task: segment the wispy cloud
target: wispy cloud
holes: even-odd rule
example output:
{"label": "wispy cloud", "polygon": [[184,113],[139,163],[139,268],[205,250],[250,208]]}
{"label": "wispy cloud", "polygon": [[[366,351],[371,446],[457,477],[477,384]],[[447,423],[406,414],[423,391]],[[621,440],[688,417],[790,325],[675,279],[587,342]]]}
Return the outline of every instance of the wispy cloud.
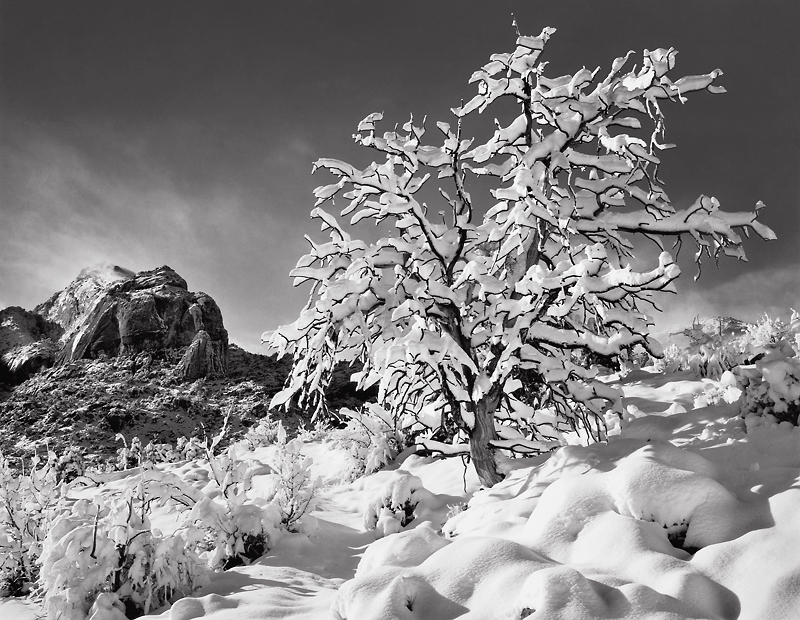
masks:
{"label": "wispy cloud", "polygon": [[678,295],[662,297],[661,302],[664,312],[654,317],[656,321],[656,331],[663,333],[686,327],[696,317],[728,316],[748,321],[755,321],[766,313],[772,317],[788,318],[790,308],[800,309],[800,265],[788,264],[776,268],[742,273],[731,280],[702,288],[702,279],[695,283],[678,282]]}

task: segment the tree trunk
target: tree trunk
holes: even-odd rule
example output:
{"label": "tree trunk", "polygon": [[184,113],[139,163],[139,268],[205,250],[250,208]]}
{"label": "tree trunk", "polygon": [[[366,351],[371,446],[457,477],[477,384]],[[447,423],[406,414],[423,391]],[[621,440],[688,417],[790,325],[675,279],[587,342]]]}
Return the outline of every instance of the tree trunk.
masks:
{"label": "tree trunk", "polygon": [[494,413],[499,402],[501,391],[500,386],[493,386],[491,390],[480,399],[475,405],[474,414],[476,423],[470,433],[470,452],[473,463],[480,481],[485,487],[491,487],[502,480],[503,476],[498,472],[495,457],[495,449],[488,444],[497,438],[496,430],[494,424]]}

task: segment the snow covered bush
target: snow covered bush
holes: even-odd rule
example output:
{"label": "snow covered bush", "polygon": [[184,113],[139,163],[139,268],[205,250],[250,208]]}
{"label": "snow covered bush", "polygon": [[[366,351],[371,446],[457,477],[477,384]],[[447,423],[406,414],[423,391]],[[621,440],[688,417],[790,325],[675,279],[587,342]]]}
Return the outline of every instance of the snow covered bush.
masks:
{"label": "snow covered bush", "polygon": [[425,490],[420,478],[402,470],[396,472],[387,484],[382,493],[367,506],[363,516],[364,525],[366,529],[375,531],[376,539],[398,532],[416,517],[415,511],[420,501],[420,496]]}
{"label": "snow covered bush", "polygon": [[142,451],[141,440],[137,437],[131,438],[130,445],[122,434],[118,433],[115,440],[123,442],[123,446],[117,450],[117,467],[121,470],[125,470],[134,467],[140,466],[142,459]]}
{"label": "snow covered bush", "polygon": [[681,369],[681,359],[683,354],[681,349],[676,343],[671,343],[663,349],[662,356],[659,358],[653,358],[653,366],[656,371],[660,373],[669,372],[675,372]]}
{"label": "snow covered bush", "polygon": [[196,458],[204,453],[204,446],[200,441],[194,438],[187,438],[184,436],[180,436],[176,441],[175,451],[180,455],[180,459],[187,460],[191,460]]}
{"label": "snow covered bush", "polygon": [[302,455],[300,448],[302,442],[298,438],[288,441],[283,426],[279,424],[276,440],[277,452],[272,464],[273,472],[273,488],[268,498],[278,510],[280,515],[280,524],[292,533],[298,531],[302,524],[303,517],[313,510],[314,503],[318,482],[312,478],[310,468],[312,461],[309,457]]}
{"label": "snow covered bush", "polygon": [[718,405],[722,402],[730,404],[736,403],[742,397],[742,391],[738,386],[738,382],[735,376],[729,369],[722,374],[717,382],[705,388],[702,392],[695,394],[693,405],[695,409]]}
{"label": "snow covered bush", "polygon": [[743,364],[749,364],[766,354],[767,350],[785,340],[791,341],[794,337],[791,325],[784,322],[778,318],[772,318],[765,314],[757,323],[745,323],[729,317],[718,317],[711,319],[695,319],[692,326],[679,333],[690,341],[682,348],[673,343],[665,349],[663,358],[656,365],[657,369],[669,372],[690,370],[702,377],[719,378],[723,373]]}
{"label": "snow covered bush", "polygon": [[[251,493],[253,475],[271,470],[262,463],[254,461],[241,442],[217,453],[227,430],[227,420],[221,432],[211,440],[186,442],[176,447],[156,444],[150,451],[135,438],[120,451],[120,467],[138,466],[138,473],[130,473],[113,486],[99,489],[91,500],[83,487],[91,480],[71,477],[64,464],[75,461],[71,457],[65,460],[50,452],[45,463],[35,458],[29,468],[14,468],[8,458],[0,455],[0,590],[4,596],[25,593],[35,584],[35,591],[43,596],[47,618],[66,620],[119,620],[149,612],[205,583],[209,569],[222,570],[252,561],[265,554],[278,530],[298,531],[312,508],[317,483],[310,478],[310,460],[301,454],[299,440],[288,441],[281,425],[276,430],[277,447],[271,468],[272,492],[260,497]],[[190,444],[204,452],[196,465],[208,472],[199,478],[204,484],[194,486],[162,464],[184,453]],[[177,528],[165,535],[150,525],[153,511],[177,513]]]}
{"label": "snow covered bush", "polygon": [[248,458],[249,439],[230,445],[222,455],[216,455],[215,450],[226,431],[225,427],[205,449],[210,473],[210,484],[204,489],[202,498],[194,503],[190,500],[183,524],[190,529],[195,528],[195,544],[202,550],[211,568],[226,570],[234,566],[249,563],[265,554],[269,550],[272,538],[282,529],[291,532],[299,531],[304,525],[304,519],[313,508],[318,483],[311,478],[310,459],[301,454],[299,438],[288,442],[283,426],[279,422],[275,430],[276,451],[270,463],[272,487],[259,497],[247,497],[252,488],[252,477],[264,467]]}
{"label": "snow covered bush", "polygon": [[278,423],[274,422],[269,416],[259,419],[258,423],[248,428],[243,440],[246,442],[250,449],[272,444],[277,439]]}
{"label": "snow covered bush", "polygon": [[344,428],[331,430],[326,433],[327,439],[340,449],[345,450],[353,461],[345,483],[379,470],[389,463],[397,454],[402,438],[402,434],[392,430],[387,421],[388,415],[376,404],[367,404],[361,412],[342,407],[337,414],[348,421]]}
{"label": "snow covered bush", "polygon": [[690,370],[700,377],[718,378],[725,372],[744,362],[747,354],[746,335],[748,326],[740,321],[731,318],[718,317],[711,319],[694,319],[692,326],[682,331],[681,335],[688,339],[688,344],[682,349],[673,344],[669,348],[669,355],[665,355],[665,370],[669,372]]}
{"label": "snow covered bush", "polygon": [[38,560],[42,551],[42,545],[52,521],[62,508],[63,500],[68,483],[59,477],[59,460],[53,452],[49,452],[47,460],[42,461],[38,456],[32,459],[26,471],[21,460],[22,469],[16,469],[12,467],[10,458],[0,453],[0,596],[18,595],[27,592],[38,577],[39,571]]}
{"label": "snow covered bush", "polygon": [[60,481],[70,482],[84,475],[86,469],[83,459],[83,454],[81,448],[74,446],[68,446],[57,459],[55,463],[56,478]]}
{"label": "snow covered bush", "polygon": [[792,346],[786,341],[782,341],[767,351],[765,356],[756,361],[754,365],[740,367],[735,370],[744,393],[742,400],[742,415],[774,416],[777,422],[787,421],[795,425],[800,425],[800,357]]}
{"label": "snow covered bush", "polygon": [[786,339],[791,339],[791,325],[784,322],[778,318],[771,318],[766,312],[757,323],[746,325],[746,333],[743,337],[743,348],[752,356],[764,351],[765,348],[775,345]]}
{"label": "snow covered bush", "polygon": [[215,451],[227,432],[228,416],[221,430],[205,447],[211,483],[203,492],[203,498],[192,505],[184,520],[187,530],[196,532],[194,541],[205,553],[212,568],[226,570],[234,566],[249,563],[265,554],[269,548],[270,536],[276,532],[281,519],[277,507],[266,499],[260,504],[250,501],[246,494],[252,487],[252,478],[257,467],[251,460],[244,458],[237,444],[230,445],[222,455],[216,455]]}
{"label": "snow covered bush", "polygon": [[44,605],[49,620],[84,620],[99,596],[105,593],[104,601],[124,613],[121,617],[135,617],[162,606],[176,595],[188,593],[203,582],[206,568],[183,538],[175,536],[165,537],[151,527],[149,520],[152,498],[147,496],[145,482],[139,477],[138,484],[132,484],[115,497],[106,500],[98,496],[97,501],[79,500],[68,510],[55,519],[45,539],[40,560],[41,568],[39,584],[45,594]]}
{"label": "snow covered bush", "polygon": [[170,463],[182,460],[183,455],[180,450],[169,443],[155,443],[151,441],[144,446],[142,453],[143,460],[154,464],[159,463]]}
{"label": "snow covered bush", "polygon": [[[689,236],[697,246],[697,264],[703,255],[745,257],[739,230],[771,239],[776,235],[757,220],[760,202],[753,212],[724,213],[716,199],[701,195],[693,204],[675,209],[658,179],[658,151],[673,146],[663,143],[665,103],[681,101],[694,91],[724,92],[715,83],[722,71],[676,79],[670,76],[678,53],[673,49],[644,50],[640,67],[625,70],[632,52],[615,60],[608,74],[581,68],[576,74],[548,78],[540,57],[554,29],[546,27],[537,37],[518,36],[514,52],[496,55],[470,79],[479,86],[477,96],[454,111],[455,123],[436,122],[439,139],[426,143],[427,125],[411,120],[393,131],[377,132],[383,114],[372,114],[359,123],[355,141],[379,157],[363,170],[335,159],[319,159],[314,167],[331,172],[338,179],[315,190],[317,201],[311,214],[331,236],[328,242],[312,244],[291,274],[297,283],[312,282],[310,299],[296,321],[262,337],[281,354],[293,354],[294,362],[285,389],[273,398],[272,406],[287,405],[294,399],[325,412],[324,389],[337,362],[360,359],[365,367],[354,378],[361,389],[378,384],[380,405],[396,419],[426,411],[434,439],[467,438],[468,449],[481,481],[490,486],[502,479],[496,459],[499,444],[496,421],[505,417],[524,437],[510,446],[530,454],[541,438],[532,416],[544,408],[555,412],[556,433],[578,430],[586,440],[604,438],[604,412],[619,405],[619,392],[598,380],[598,369],[580,360],[611,359],[638,345],[657,358],[661,347],[647,335],[651,321],[642,308],[655,305],[654,292],[671,290],[680,270],[661,242]],[[488,142],[466,136],[464,125],[503,97],[518,104],[518,116],[496,123]],[[322,204],[344,201],[340,213],[354,227],[363,220],[383,224],[387,235],[372,244],[355,238]],[[637,271],[630,265],[635,238],[652,240],[662,252],[649,270]],[[473,184],[472,176],[485,177],[494,186],[488,194],[471,195],[488,184]]]}
{"label": "snow covered bush", "polygon": [[262,556],[269,550],[270,538],[276,532],[280,518],[274,506],[246,502],[242,494],[229,494],[220,503],[207,496],[194,505],[186,517],[187,531],[194,532],[193,542],[210,567],[216,570],[225,570],[239,565],[248,564]]}
{"label": "snow covered bush", "polygon": [[122,434],[117,434],[116,439],[123,442],[123,446],[117,450],[116,468],[120,470],[143,466],[146,462],[152,465],[163,463],[169,463],[197,458],[205,452],[204,444],[197,439],[182,436],[177,439],[176,444],[148,442],[144,447],[138,437],[131,438],[130,445]]}

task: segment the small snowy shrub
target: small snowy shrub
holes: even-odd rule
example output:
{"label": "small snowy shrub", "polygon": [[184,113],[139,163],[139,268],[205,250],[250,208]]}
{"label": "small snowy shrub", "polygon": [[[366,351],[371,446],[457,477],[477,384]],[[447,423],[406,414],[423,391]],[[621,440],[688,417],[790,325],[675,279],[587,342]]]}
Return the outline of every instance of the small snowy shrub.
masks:
{"label": "small snowy shrub", "polygon": [[715,319],[695,320],[690,328],[685,329],[682,333],[690,342],[682,349],[673,344],[665,352],[665,359],[660,369],[669,372],[689,370],[702,377],[717,378],[727,371],[746,361],[748,355],[747,334],[748,326],[735,319],[719,317]]}
{"label": "small snowy shrub", "polygon": [[779,319],[770,317],[765,313],[763,317],[755,324],[746,325],[746,332],[742,337],[742,350],[748,358],[752,358],[761,353],[766,353],[766,349],[773,346],[790,337],[791,327]]}
{"label": "small snowy shrub", "polygon": [[143,446],[141,440],[137,437],[133,437],[129,445],[123,434],[117,434],[116,439],[123,442],[123,446],[117,450],[116,468],[122,470],[142,466],[146,463],[152,466],[161,463],[172,463],[196,458],[204,453],[203,444],[195,439],[188,439],[182,436],[177,439],[175,446],[168,443],[159,443],[149,442]]}
{"label": "small snowy shrub", "polygon": [[194,542],[207,552],[209,565],[213,568],[225,570],[237,565],[248,564],[268,551],[270,534],[275,531],[279,519],[275,507],[249,504],[246,494],[252,487],[252,479],[255,469],[252,462],[239,457],[237,445],[230,445],[223,455],[215,455],[215,451],[227,431],[228,415],[220,432],[210,443],[206,441],[205,449],[212,484],[200,501],[193,505],[185,521],[189,529],[197,528],[202,534],[196,537]]}
{"label": "small snowy shrub", "polygon": [[729,370],[723,373],[718,382],[707,387],[701,392],[695,394],[693,406],[696,409],[717,405],[723,402],[730,404],[737,402],[740,398],[742,394],[742,390],[737,385],[737,380],[735,375]]}
{"label": "small snowy shrub", "polygon": [[270,537],[276,533],[281,520],[281,515],[277,507],[265,499],[260,502],[248,502],[247,493],[252,487],[252,478],[256,469],[255,463],[243,457],[239,452],[243,445],[231,444],[224,453],[216,456],[215,451],[226,434],[230,415],[229,410],[220,433],[209,442],[206,438],[204,449],[210,470],[211,486],[204,491],[205,497],[193,505],[184,520],[186,527],[195,533],[194,544],[204,551],[210,566],[214,569],[226,570],[237,565],[247,564],[265,554],[269,550]]}
{"label": "small snowy shrub", "polygon": [[445,522],[468,509],[468,503],[464,503],[456,504],[447,504],[447,511],[445,519]]}
{"label": "small snowy shrub", "polygon": [[791,341],[794,335],[792,326],[776,318],[772,318],[765,314],[756,324],[743,324],[733,319],[718,318],[714,320],[695,321],[692,327],[681,332],[691,341],[683,350],[672,343],[664,352],[664,358],[655,366],[658,370],[672,372],[679,370],[690,370],[703,377],[718,378],[725,372],[743,364],[750,364],[764,356],[770,349],[775,347],[785,340]]}
{"label": "small snowy shrub", "polygon": [[203,454],[204,454],[204,447],[196,438],[187,438],[183,435],[177,439],[175,449],[183,460],[192,460]]}
{"label": "small snowy shrub", "polygon": [[28,471],[15,471],[11,466],[10,459],[0,452],[0,596],[24,594],[36,580],[39,573],[38,559],[42,551],[42,545],[52,520],[60,510],[67,483],[58,478],[58,460],[54,452],[49,452],[47,460],[40,465],[39,456],[32,459]]}
{"label": "small snowy shrub", "polygon": [[348,453],[352,460],[352,465],[345,483],[382,469],[396,456],[399,442],[398,434],[393,431],[385,419],[387,415],[378,404],[366,405],[367,412],[360,412],[346,408],[340,409],[339,416],[349,419],[344,429],[336,429],[329,432],[328,437],[334,444]]}
{"label": "small snowy shrub", "polygon": [[275,459],[272,464],[273,470],[273,490],[270,499],[280,512],[280,522],[289,532],[297,531],[304,516],[312,510],[318,484],[317,480],[312,480],[310,469],[312,460],[302,455],[300,448],[302,443],[300,439],[295,439],[287,442],[284,427],[279,424],[277,435],[277,450]]}
{"label": "small snowy shrub", "polygon": [[675,343],[670,343],[663,351],[663,356],[660,358],[654,358],[653,364],[656,371],[660,373],[668,372],[669,373],[675,372],[681,368],[683,352]]}
{"label": "small snowy shrub", "polygon": [[363,518],[364,525],[367,530],[374,530],[377,538],[398,532],[416,517],[415,511],[420,501],[420,495],[424,488],[422,482],[418,477],[401,470],[396,472],[384,489],[384,491],[370,503],[364,513]]}
{"label": "small snowy shrub", "polygon": [[123,446],[117,450],[117,465],[118,469],[123,470],[140,466],[142,459],[142,448],[140,439],[137,437],[133,437],[129,444],[122,434],[118,433],[115,438],[119,441],[123,441]]}
{"label": "small snowy shrub", "polygon": [[148,497],[144,480],[140,474],[118,495],[107,500],[98,497],[95,502],[79,500],[67,511],[56,518],[44,542],[40,564],[39,585],[45,594],[44,606],[49,620],[84,620],[100,594],[108,594],[100,605],[124,609],[127,617],[135,617],[163,605],[176,595],[189,593],[204,581],[205,567],[181,537],[164,537],[150,526],[149,515],[154,498]]}
{"label": "small snowy shrub", "polygon": [[162,463],[171,463],[176,462],[182,459],[182,455],[180,451],[168,443],[157,443],[149,442],[144,446],[143,453],[143,459],[148,462],[155,464]]}
{"label": "small snowy shrub", "polygon": [[76,446],[69,446],[57,460],[55,464],[56,476],[59,481],[70,482],[84,475],[85,469],[82,452],[80,448]]}
{"label": "small snowy shrub", "polygon": [[216,570],[226,570],[232,567],[250,563],[268,552],[271,537],[277,530],[279,516],[273,506],[246,503],[243,493],[235,493],[230,493],[220,502],[206,496],[193,507],[185,521],[189,531],[195,532],[191,542],[202,551],[210,567]]}
{"label": "small snowy shrub", "polygon": [[258,423],[248,429],[243,439],[251,450],[260,447],[274,443],[277,437],[278,427],[278,423],[275,423],[270,417],[266,417],[259,420]]}
{"label": "small snowy shrub", "polygon": [[800,413],[800,358],[786,341],[782,341],[754,364],[737,368],[737,374],[744,393],[742,400],[742,415],[772,415],[780,422],[785,420],[797,426]]}

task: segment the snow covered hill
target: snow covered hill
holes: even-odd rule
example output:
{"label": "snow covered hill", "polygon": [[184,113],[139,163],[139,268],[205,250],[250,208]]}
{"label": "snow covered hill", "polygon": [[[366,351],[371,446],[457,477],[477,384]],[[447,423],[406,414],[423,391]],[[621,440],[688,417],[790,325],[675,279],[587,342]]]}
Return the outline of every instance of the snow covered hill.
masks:
{"label": "snow covered hill", "polygon": [[[625,394],[626,416],[612,424],[612,439],[606,444],[566,446],[549,455],[506,462],[507,479],[489,490],[481,490],[473,471],[457,459],[441,460],[412,454],[375,473],[352,481],[354,446],[331,435],[306,436],[303,450],[320,482],[316,506],[295,533],[275,533],[268,554],[249,565],[214,574],[207,586],[151,616],[174,620],[239,620],[259,618],[362,620],[404,618],[444,619],[725,618],[789,620],[800,617],[800,429],[785,422],[776,424],[767,417],[740,418],[737,405],[724,402],[725,380],[698,379],[689,373],[663,375],[641,369],[620,380]],[[157,466],[201,486],[209,479],[207,460]],[[0,618],[32,618],[40,611],[25,598],[0,601]],[[248,494],[254,503],[269,493],[270,467],[262,465]],[[276,446],[267,444],[241,456],[263,464],[274,463]],[[119,619],[121,611],[97,608],[92,620]],[[136,474],[131,470],[107,478],[105,490]],[[169,512],[152,517],[155,524],[169,532]]]}

